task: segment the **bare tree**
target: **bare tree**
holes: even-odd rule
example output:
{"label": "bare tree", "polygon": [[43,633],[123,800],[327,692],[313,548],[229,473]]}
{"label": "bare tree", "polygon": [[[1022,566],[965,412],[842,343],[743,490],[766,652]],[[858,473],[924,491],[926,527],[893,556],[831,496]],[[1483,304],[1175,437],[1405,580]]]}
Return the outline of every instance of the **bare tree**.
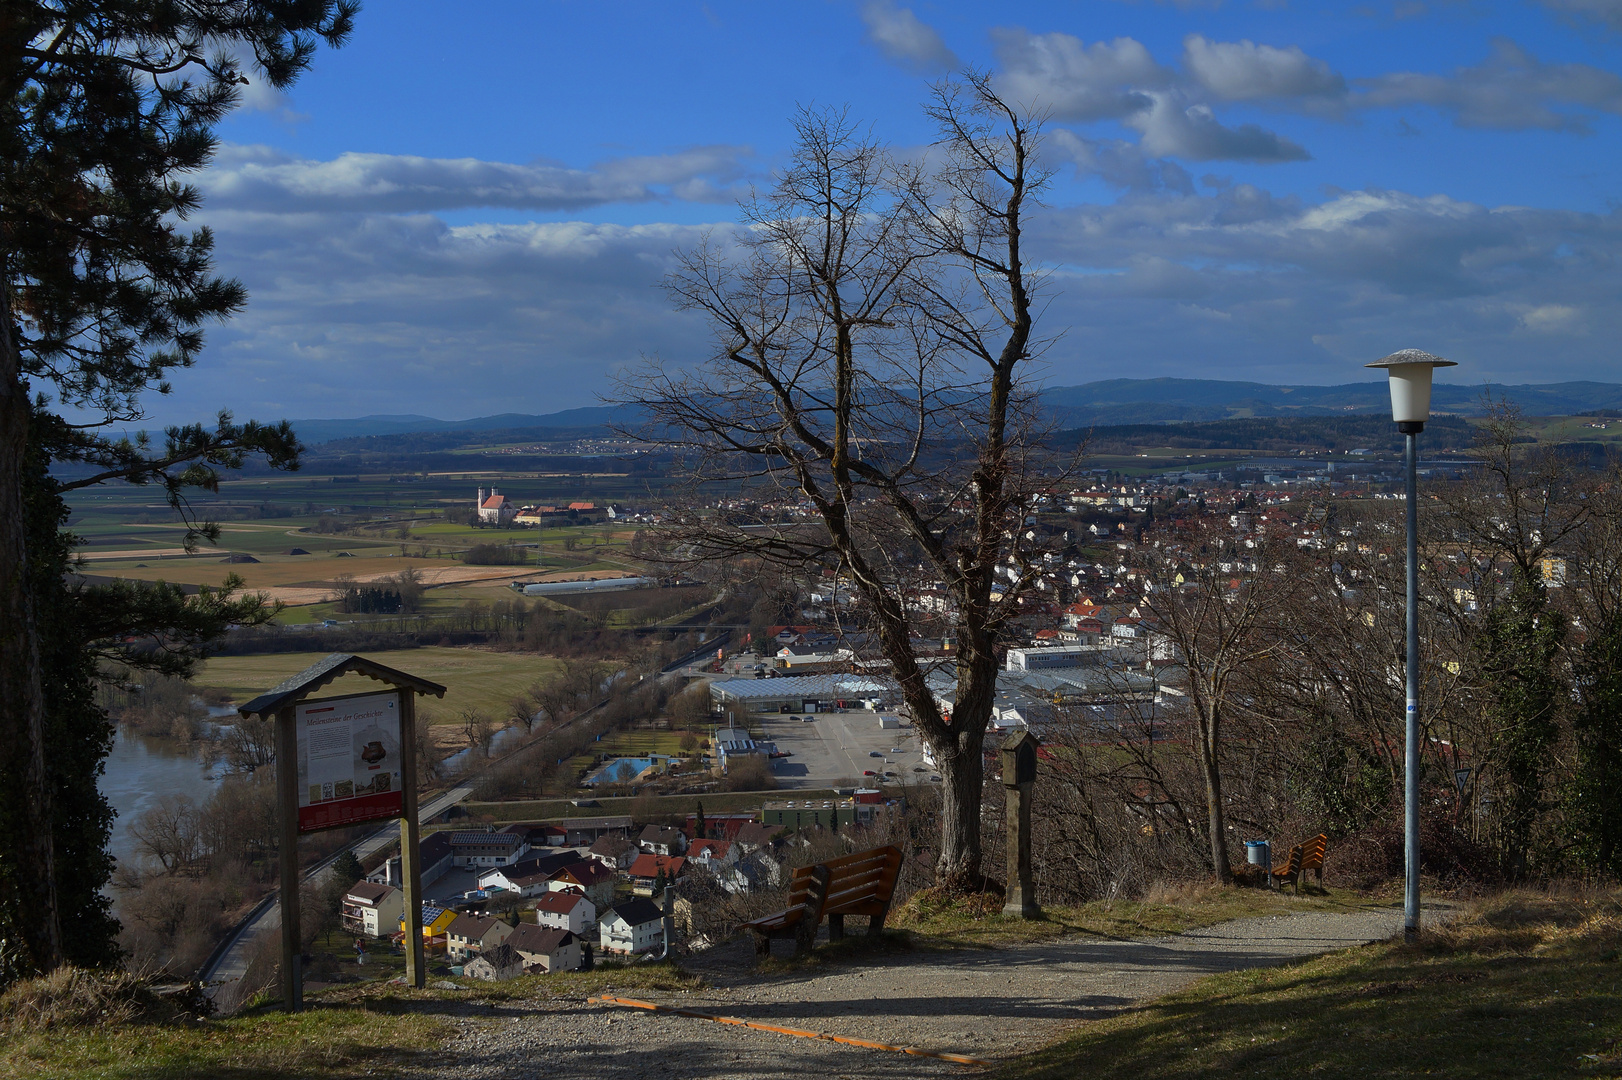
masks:
{"label": "bare tree", "polygon": [[[711,239],[684,254],[668,286],[679,307],[703,315],[716,332],[718,350],[701,369],[680,371],[653,362],[622,383],[622,395],[652,418],[642,435],[678,448],[697,482],[740,482],[811,504],[814,527],[723,513],[691,518],[677,549],[699,560],[833,570],[860,603],[859,615],[939,764],[944,783],[937,874],[942,887],[961,889],[979,885],[984,733],[992,708],[1002,634],[1039,556],[1022,528],[1040,472],[1039,434],[1025,381],[1031,367],[1036,280],[1025,261],[1024,214],[1049,177],[1035,162],[1040,122],[998,98],[984,74],[938,85],[927,111],[940,130],[934,169],[895,159],[840,112],[803,112],[796,118],[796,151],[771,190],[742,204],[744,227],[728,244]],[[959,646],[937,685],[912,645],[919,590],[925,586],[950,596],[950,631]]]}
{"label": "bare tree", "polygon": [[488,757],[496,735],[501,726],[491,717],[478,708],[467,708],[460,711],[460,718],[463,723],[463,733],[470,747],[482,756]]}
{"label": "bare tree", "polygon": [[233,771],[248,772],[273,764],[275,757],[274,723],[270,719],[242,718],[224,729],[216,746],[216,751]]}
{"label": "bare tree", "polygon": [[203,855],[203,840],[198,808],[192,799],[183,795],[161,796],[156,805],[143,812],[131,826],[131,834],[140,846],[140,850],[160,864],[166,873],[173,874],[192,868]]}
{"label": "bare tree", "polygon": [[1231,539],[1217,534],[1210,519],[1199,519],[1171,543],[1152,550],[1148,557],[1153,569],[1143,606],[1152,614],[1158,632],[1173,647],[1186,672],[1190,728],[1205,788],[1207,841],[1214,875],[1225,884],[1233,880],[1227,844],[1227,810],[1224,792],[1224,744],[1230,717],[1254,706],[1258,688],[1249,681],[1269,668],[1269,662],[1289,648],[1294,635],[1294,610],[1304,577],[1277,538],[1254,539],[1254,547],[1238,548]]}

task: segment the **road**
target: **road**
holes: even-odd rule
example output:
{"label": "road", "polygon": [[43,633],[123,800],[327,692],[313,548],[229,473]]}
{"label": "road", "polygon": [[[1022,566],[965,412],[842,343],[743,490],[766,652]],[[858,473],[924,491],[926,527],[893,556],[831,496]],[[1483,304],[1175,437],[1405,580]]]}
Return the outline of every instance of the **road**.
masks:
{"label": "road", "polygon": [[[263,936],[280,930],[280,905],[273,895],[250,914],[221,948],[205,964],[199,974],[199,980],[204,983],[211,998],[227,987],[243,978],[258,943]],[[469,781],[428,800],[419,807],[419,822],[428,822],[473,794],[474,785]],[[391,822],[350,848],[362,862],[398,840],[399,832],[397,823]],[[305,879],[321,879],[341,852],[336,852],[306,872]]]}

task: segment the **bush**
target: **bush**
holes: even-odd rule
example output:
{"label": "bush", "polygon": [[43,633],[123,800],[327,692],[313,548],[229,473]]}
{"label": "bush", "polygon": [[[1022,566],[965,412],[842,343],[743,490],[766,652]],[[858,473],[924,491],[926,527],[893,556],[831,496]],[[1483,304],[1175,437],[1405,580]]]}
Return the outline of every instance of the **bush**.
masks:
{"label": "bush", "polygon": [[[1338,884],[1368,889],[1385,881],[1405,876],[1405,848],[1403,820],[1398,816],[1382,820],[1328,847],[1325,862],[1326,877]],[[1499,869],[1487,848],[1464,834],[1449,817],[1421,817],[1420,828],[1421,875],[1433,877],[1442,888],[1453,888],[1467,883],[1488,884],[1500,881]]]}
{"label": "bush", "polygon": [[464,563],[471,565],[526,565],[529,561],[529,553],[524,549],[511,545],[489,544],[478,544],[468,549],[463,556]]}

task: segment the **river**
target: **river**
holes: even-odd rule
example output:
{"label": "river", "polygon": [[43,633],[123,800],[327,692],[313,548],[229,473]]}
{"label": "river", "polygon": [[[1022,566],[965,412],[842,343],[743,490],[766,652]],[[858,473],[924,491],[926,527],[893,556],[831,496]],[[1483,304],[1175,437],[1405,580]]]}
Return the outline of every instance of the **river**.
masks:
{"label": "river", "polygon": [[100,789],[118,814],[113,828],[110,850],[122,865],[141,865],[137,845],[130,831],[136,819],[164,795],[187,795],[200,804],[205,802],[219,784],[217,776],[202,759],[198,744],[132,734],[122,725],[118,725],[112,749],[106,761],[106,770],[100,780]]}

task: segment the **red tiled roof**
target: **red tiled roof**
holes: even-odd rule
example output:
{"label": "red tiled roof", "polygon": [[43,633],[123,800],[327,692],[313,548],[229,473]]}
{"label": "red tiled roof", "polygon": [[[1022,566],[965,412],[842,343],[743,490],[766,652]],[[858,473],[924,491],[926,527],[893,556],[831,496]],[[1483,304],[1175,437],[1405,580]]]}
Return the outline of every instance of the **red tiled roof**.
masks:
{"label": "red tiled roof", "polygon": [[627,871],[629,877],[654,878],[663,870],[667,878],[673,878],[681,875],[686,859],[680,856],[662,856],[650,854],[643,854],[636,859]]}
{"label": "red tiled roof", "polygon": [[559,914],[568,914],[585,899],[580,893],[572,891],[553,891],[545,894],[538,899],[535,905],[536,910]]}
{"label": "red tiled roof", "polygon": [[729,841],[707,839],[695,842],[688,850],[687,857],[692,858],[699,857],[707,852],[711,858],[724,858],[732,845]]}

